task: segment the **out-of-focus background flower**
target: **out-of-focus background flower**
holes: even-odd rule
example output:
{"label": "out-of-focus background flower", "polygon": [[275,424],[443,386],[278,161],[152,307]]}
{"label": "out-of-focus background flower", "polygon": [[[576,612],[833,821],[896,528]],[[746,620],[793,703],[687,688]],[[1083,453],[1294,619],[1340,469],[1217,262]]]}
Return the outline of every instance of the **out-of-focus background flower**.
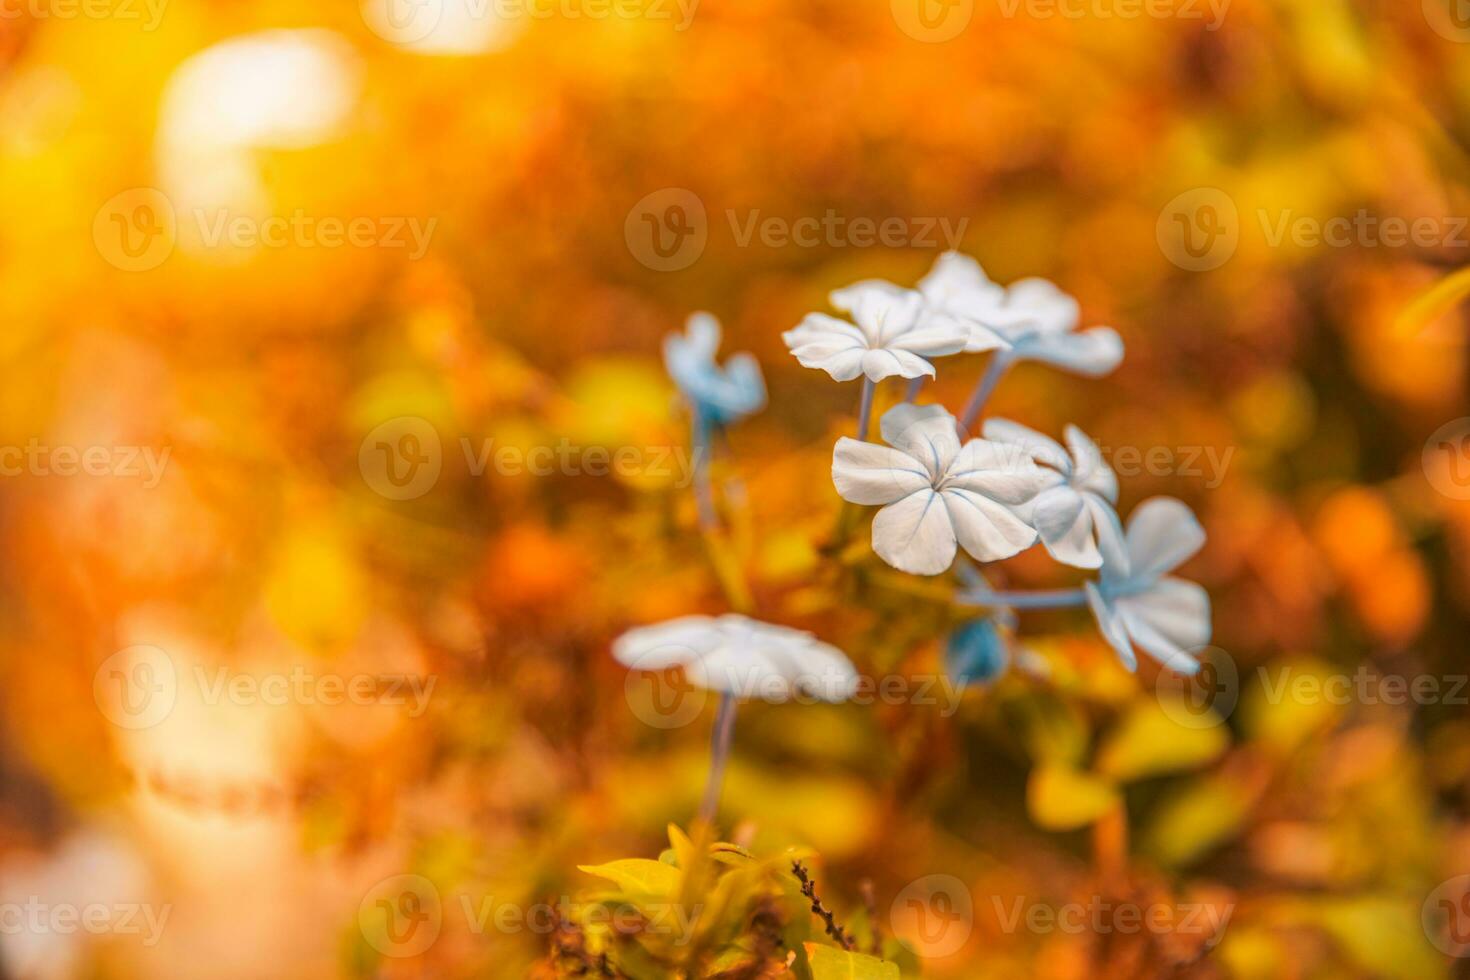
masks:
{"label": "out-of-focus background flower", "polygon": [[[1189,975],[1245,977],[1449,977],[1470,938],[1470,661],[1470,416],[1459,270],[1470,255],[1470,21],[1448,0],[802,0],[370,0],[362,7],[248,0],[0,0],[0,535],[0,974],[6,977],[521,976],[545,956],[550,907],[592,885],[575,865],[659,852],[667,822],[688,823],[702,787],[713,698],[671,722],[607,652],[624,627],[729,605],[696,530],[685,422],[658,359],[660,337],[703,308],[764,365],[771,405],[732,434],[719,477],[742,499],[731,550],[762,618],[814,630],[871,677],[936,678],[954,612],[899,573],[852,573],[823,548],[840,506],[828,476],[832,439],[850,431],[858,390],[797,366],[779,339],[835,287],[872,275],[912,284],[946,247],[974,254],[998,281],[1043,274],[1079,296],[1086,322],[1115,325],[1129,352],[1116,374],[1090,381],[1024,365],[1001,386],[992,410],[1053,434],[1075,421],[1100,442],[1121,477],[1123,513],[1157,493],[1186,499],[1210,534],[1188,571],[1215,599],[1209,704],[1162,697],[1156,665],[1125,674],[1083,613],[1023,614],[1024,665],[986,688],[911,687],[867,704],[753,706],[742,712],[723,812],[727,830],[758,850],[812,847],[828,904],[905,936],[929,975],[974,978]],[[1124,854],[1137,907],[1229,918],[1216,929],[1094,929],[1099,858]],[[949,357],[926,395],[958,409],[984,361]],[[1003,567],[1012,584],[1076,584],[1036,549]],[[1116,821],[1072,811],[1123,798],[1128,838]]]}

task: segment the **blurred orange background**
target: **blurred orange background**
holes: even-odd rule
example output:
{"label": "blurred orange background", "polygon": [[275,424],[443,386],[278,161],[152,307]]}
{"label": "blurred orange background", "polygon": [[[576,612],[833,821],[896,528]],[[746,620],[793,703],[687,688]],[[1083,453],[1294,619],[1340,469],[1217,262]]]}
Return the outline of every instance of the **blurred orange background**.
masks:
{"label": "blurred orange background", "polygon": [[[770,408],[732,434],[729,468],[750,503],[732,537],[761,615],[840,645],[864,673],[933,673],[951,614],[878,587],[850,593],[820,547],[841,505],[829,483],[831,441],[851,428],[857,390],[798,367],[779,338],[833,288],[874,275],[910,285],[952,244],[1000,280],[1046,275],[1124,336],[1127,360],[1102,381],[1023,366],[999,390],[993,409],[1049,433],[1076,421],[1114,455],[1126,509],[1157,493],[1189,501],[1210,534],[1190,572],[1214,597],[1215,644],[1239,670],[1239,702],[1194,755],[1141,761],[1125,790],[1137,874],[1172,901],[1228,901],[1234,914],[1196,976],[1420,978],[1455,975],[1425,906],[1441,883],[1470,872],[1470,722],[1461,699],[1306,701],[1269,696],[1281,676],[1463,677],[1470,610],[1470,445],[1461,269],[1470,239],[1470,29],[1434,0],[1234,0],[1228,4],[1013,0],[685,0],[295,4],[249,0],[10,0],[0,5],[0,448],[0,576],[0,902],[168,908],[159,931],[0,928],[0,975],[11,977],[518,977],[546,955],[544,932],[474,928],[471,905],[553,901],[589,886],[576,864],[659,851],[667,822],[688,823],[702,787],[713,703],[682,729],[645,726],[608,642],[630,624],[727,608],[678,469],[687,429],[659,359],[659,339],[700,309],[724,320],[725,349],[755,352],[770,387]],[[1015,673],[951,706],[754,706],[742,713],[724,809],[752,847],[812,846],[833,906],[857,909],[865,877],[885,905],[926,874],[958,875],[975,897],[973,932],[962,949],[924,958],[925,975],[971,978],[1153,976],[1085,934],[1005,928],[1015,898],[1057,905],[1089,892],[1089,834],[1040,827],[1027,779],[1039,763],[1113,748],[1152,702],[1157,666],[1126,675],[1084,616],[1028,615],[1023,633],[1048,676]],[[411,957],[384,954],[358,920],[380,881],[425,875],[445,900],[438,939]],[[430,687],[331,702],[321,678],[411,678]],[[164,685],[168,709],[139,721],[114,699],[118,676]],[[957,409],[982,365],[958,358],[930,394]],[[1058,571],[1034,552],[1007,565],[1013,581],[1048,588]],[[587,447],[635,447],[643,466],[599,475]],[[561,452],[550,472],[507,471],[494,452]],[[380,443],[427,467],[390,480]],[[248,686],[284,677],[281,698]]]}

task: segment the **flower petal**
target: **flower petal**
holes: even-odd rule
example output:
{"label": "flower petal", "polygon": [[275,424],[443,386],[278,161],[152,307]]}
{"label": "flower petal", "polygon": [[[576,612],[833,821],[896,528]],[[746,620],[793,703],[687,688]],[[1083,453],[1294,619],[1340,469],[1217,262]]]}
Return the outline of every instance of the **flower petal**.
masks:
{"label": "flower petal", "polygon": [[1059,561],[1074,567],[1090,569],[1099,568],[1103,563],[1103,558],[1094,540],[1092,515],[1080,494],[1070,486],[1060,486],[1043,492],[1036,497],[1031,513],[1033,522],[1044,545],[1050,554]]}
{"label": "flower petal", "polygon": [[980,493],[957,487],[950,487],[941,492],[959,543],[972,557],[983,562],[995,561],[1010,557],[1031,546],[1037,540],[1037,532],[1010,508]]}
{"label": "flower petal", "polygon": [[1091,514],[1098,549],[1102,557],[1106,577],[1117,575],[1126,577],[1130,570],[1130,562],[1121,521],[1111,503],[1094,493],[1084,492],[1082,496]]}
{"label": "flower petal", "polygon": [[1010,325],[1047,334],[1069,333],[1075,329],[1080,319],[1080,307],[1076,300],[1049,280],[1037,277],[1028,277],[1011,284],[1006,290],[1003,314]]}
{"label": "flower petal", "polygon": [[829,301],[833,307],[844,312],[852,313],[863,300],[864,296],[870,292],[886,293],[896,298],[910,291],[888,281],[876,279],[861,280],[851,285],[834,290],[829,295]]}
{"label": "flower petal", "polygon": [[886,442],[922,463],[934,482],[938,482],[960,450],[959,438],[954,417],[940,405],[919,406],[904,401],[887,411],[880,420],[880,433]]}
{"label": "flower petal", "polygon": [[1056,474],[1036,466],[1027,451],[1015,445],[993,442],[983,439],[971,439],[956,455],[946,471],[941,485],[943,489],[956,488],[979,493],[1012,507],[1027,503],[1056,478]]}
{"label": "flower petal", "polygon": [[856,346],[864,348],[868,346],[867,339],[860,329],[850,322],[822,313],[808,313],[797,327],[783,332],[782,336],[788,347],[793,350],[798,347],[815,343],[833,344],[842,347]]}
{"label": "flower petal", "polygon": [[985,421],[982,431],[985,440],[1019,446],[1026,450],[1035,460],[1066,474],[1070,474],[1073,468],[1071,459],[1060,443],[1045,435],[1021,424],[1004,418],[992,418]]}
{"label": "flower petal", "polygon": [[680,664],[686,664],[708,655],[719,647],[723,640],[715,621],[709,616],[691,615],[628,630],[616,639],[612,646],[612,654],[618,662],[632,669],[654,671],[661,670]]}
{"label": "flower petal", "polygon": [[1137,661],[1127,629],[1115,605],[1106,599],[1096,583],[1089,581],[1084,584],[1088,604],[1096,619],[1102,636],[1117,653],[1126,668],[1131,672],[1136,671]]}
{"label": "flower petal", "polygon": [[945,356],[963,351],[971,340],[971,328],[966,322],[941,314],[924,314],[910,327],[901,331],[885,330],[883,346],[892,350],[905,351],[930,357]]}
{"label": "flower petal", "polygon": [[885,562],[902,571],[924,575],[937,575],[947,570],[953,562],[957,548],[955,533],[946,508],[933,490],[922,490],[882,509],[874,518],[872,530],[873,549]]}
{"label": "flower petal", "polygon": [[862,370],[869,380],[876,382],[895,375],[908,379],[924,376],[934,377],[936,373],[933,365],[923,358],[911,352],[886,347],[866,351],[862,358]]}
{"label": "flower petal", "polygon": [[1079,332],[1033,332],[1015,340],[1012,356],[1015,360],[1031,360],[1050,364],[1089,377],[1102,376],[1114,370],[1123,358],[1123,343],[1117,332],[1107,327],[1098,327]]}
{"label": "flower petal", "polygon": [[1072,461],[1072,481],[1078,489],[1090,491],[1113,503],[1117,501],[1118,486],[1116,476],[1103,458],[1102,453],[1094,441],[1076,426],[1069,424],[1063,431]]}
{"label": "flower petal", "polygon": [[832,476],[837,492],[844,500],[863,505],[889,504],[930,485],[931,478],[922,464],[902,451],[877,444],[843,437],[834,446]]}
{"label": "flower petal", "polygon": [[1208,644],[1212,633],[1209,596],[1204,588],[1195,583],[1172,577],[1164,577],[1152,588],[1142,593],[1119,597],[1115,603],[1142,646],[1141,634],[1134,627],[1147,628],[1178,648],[1186,650],[1198,649]]}
{"label": "flower petal", "polygon": [[869,346],[875,348],[887,347],[892,338],[913,328],[922,310],[922,299],[916,291],[870,286],[857,291],[851,314],[858,327],[868,339]]}
{"label": "flower petal", "polygon": [[1205,543],[1205,532],[1187,505],[1175,498],[1155,497],[1142,502],[1133,512],[1128,523],[1126,540],[1131,566],[1128,576],[1131,582],[1147,583],[1172,570],[1196,553]]}

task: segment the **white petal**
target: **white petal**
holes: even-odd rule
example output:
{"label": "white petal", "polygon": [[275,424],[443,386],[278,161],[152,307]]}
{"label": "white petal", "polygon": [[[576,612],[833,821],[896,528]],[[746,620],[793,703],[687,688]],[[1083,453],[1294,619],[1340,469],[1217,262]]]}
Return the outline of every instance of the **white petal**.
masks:
{"label": "white petal", "polygon": [[931,271],[919,284],[918,288],[930,308],[970,319],[983,321],[989,313],[1003,304],[1005,295],[1004,288],[991,281],[975,259],[952,251],[940,255]]}
{"label": "white petal", "polygon": [[1121,521],[1111,503],[1091,492],[1085,492],[1082,497],[1091,513],[1098,549],[1102,557],[1106,577],[1121,576],[1126,578],[1130,570],[1130,562]]}
{"label": "white petal", "polygon": [[1091,491],[1111,501],[1117,501],[1117,478],[1104,460],[1101,451],[1093,440],[1076,426],[1069,424],[1063,431],[1072,461],[1072,483],[1080,489]]}
{"label": "white petal", "polygon": [[922,309],[922,298],[915,291],[870,287],[857,292],[851,314],[853,319],[868,339],[870,347],[877,348],[886,347],[890,339],[911,329],[916,322]]}
{"label": "white petal", "polygon": [[799,674],[793,678],[793,687],[802,692],[828,702],[839,702],[851,698],[856,691],[858,679],[856,670],[844,653],[833,646],[813,639],[802,646]]}
{"label": "white petal", "polygon": [[1094,540],[1092,515],[1080,494],[1070,486],[1062,486],[1045,491],[1037,496],[1031,514],[1040,538],[1050,554],[1059,561],[1074,567],[1094,569],[1103,565],[1103,558]]}
{"label": "white petal", "polygon": [[962,488],[953,487],[943,490],[942,495],[959,543],[972,557],[982,562],[995,561],[1010,557],[1031,546],[1037,540],[1037,532],[1008,507],[982,494]]}
{"label": "white petal", "polygon": [[1205,589],[1195,583],[1172,577],[1164,577],[1152,588],[1142,593],[1119,597],[1115,603],[1142,646],[1141,633],[1134,627],[1146,627],[1181,650],[1193,650],[1207,645],[1211,639],[1210,599]]}
{"label": "white petal", "polygon": [[1084,584],[1088,604],[1096,619],[1102,636],[1115,650],[1129,672],[1136,671],[1137,661],[1127,629],[1116,607],[1105,598],[1096,583],[1089,581]]}
{"label": "white petal", "polygon": [[1002,418],[986,419],[982,431],[985,440],[1021,446],[1037,461],[1069,475],[1072,471],[1072,463],[1068,454],[1058,442],[1039,432],[1014,421]]}
{"label": "white petal", "polygon": [[960,450],[959,438],[954,417],[940,405],[920,406],[905,402],[897,405],[885,413],[880,421],[880,432],[884,441],[921,462],[935,482],[942,477]]}
{"label": "white petal", "polygon": [[834,308],[850,313],[857,307],[866,293],[875,291],[897,297],[910,291],[891,282],[875,279],[861,281],[833,291],[829,294],[829,301]]}
{"label": "white petal", "polygon": [[938,494],[930,490],[922,490],[884,508],[875,516],[872,529],[873,550],[886,562],[901,571],[924,575],[937,575],[947,570],[952,563],[957,549],[955,533],[946,509]]}
{"label": "white petal", "polygon": [[979,493],[1012,507],[1027,503],[1056,478],[1056,474],[1036,466],[1027,452],[1019,446],[972,438],[956,455],[945,474],[942,489],[957,488]]}
{"label": "white petal", "polygon": [[1188,506],[1175,498],[1155,497],[1142,502],[1133,512],[1128,523],[1126,539],[1131,565],[1129,579],[1141,582],[1149,581],[1172,570],[1196,553],[1205,543],[1205,532]]}
{"label": "white petal", "polygon": [[867,339],[860,329],[851,323],[823,313],[809,313],[798,326],[784,332],[782,336],[789,349],[816,343],[832,344],[841,347],[855,346],[864,348],[868,346]]}
{"label": "white petal", "polygon": [[963,321],[941,314],[924,314],[910,327],[901,331],[884,331],[884,346],[890,349],[910,352],[928,357],[946,356],[964,351],[971,338],[971,328]]}
{"label": "white petal", "polygon": [[862,358],[862,370],[869,380],[876,382],[896,375],[908,379],[924,376],[934,377],[936,373],[934,367],[922,357],[907,351],[888,348],[866,350]]}
{"label": "white petal", "polygon": [[835,444],[832,468],[833,481],[839,496],[853,503],[867,505],[889,504],[921,489],[931,486],[931,478],[921,463],[899,450],[877,444],[843,437]]}
{"label": "white petal", "polygon": [[1013,345],[1003,335],[981,324],[978,320],[968,320],[969,337],[963,350],[968,353],[974,353],[995,350],[1009,350]]}
{"label": "white petal", "polygon": [[1012,357],[1017,360],[1029,360],[1047,363],[1089,377],[1102,376],[1114,370],[1123,358],[1123,344],[1118,334],[1109,327],[1095,327],[1085,331],[1057,333],[1034,332],[1015,340]]}
{"label": "white petal", "polygon": [[1005,303],[1006,313],[1013,323],[1024,323],[1043,333],[1063,333],[1073,331],[1080,320],[1080,309],[1077,300],[1048,280],[1036,276],[1017,281],[1006,289]]}
{"label": "white petal", "polygon": [[707,616],[693,615],[678,618],[657,624],[631,629],[616,639],[612,646],[613,656],[622,664],[633,669],[655,671],[681,664],[687,664],[708,655],[724,642],[715,620]]}

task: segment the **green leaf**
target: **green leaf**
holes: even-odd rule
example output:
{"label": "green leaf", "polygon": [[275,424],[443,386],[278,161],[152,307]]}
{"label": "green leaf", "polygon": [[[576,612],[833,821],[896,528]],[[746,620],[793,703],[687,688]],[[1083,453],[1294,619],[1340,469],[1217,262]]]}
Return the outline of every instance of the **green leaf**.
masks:
{"label": "green leaf", "polygon": [[1075,770],[1065,765],[1042,765],[1033,770],[1027,786],[1027,806],[1033,821],[1042,828],[1054,831],[1074,830],[1091,824],[1112,809],[1118,802],[1117,792],[1109,782],[1096,776]]}
{"label": "green leaf", "polygon": [[660,861],[644,859],[622,859],[599,865],[578,865],[581,871],[613,882],[626,892],[633,894],[663,897],[672,897],[679,887],[680,870]]}
{"label": "green leaf", "polygon": [[814,980],[900,980],[900,972],[897,965],[867,955],[845,951],[835,947],[806,942],[805,947],[809,955]]}

